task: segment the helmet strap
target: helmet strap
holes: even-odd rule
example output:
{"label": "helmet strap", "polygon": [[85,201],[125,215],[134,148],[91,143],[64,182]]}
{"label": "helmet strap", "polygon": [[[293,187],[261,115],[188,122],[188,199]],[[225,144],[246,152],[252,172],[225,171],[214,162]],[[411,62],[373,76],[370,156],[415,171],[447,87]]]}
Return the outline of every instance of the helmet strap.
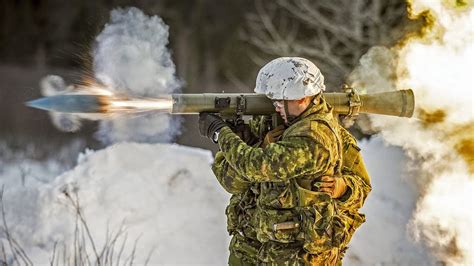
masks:
{"label": "helmet strap", "polygon": [[[300,116],[290,115],[289,116],[289,112],[287,100],[284,100],[284,107],[287,120],[287,126],[289,126],[295,122],[298,118]],[[311,98],[310,102],[306,108],[303,112],[304,112],[310,108],[315,104],[314,102],[317,96],[318,98],[319,94],[312,97]]]}
{"label": "helmet strap", "polygon": [[296,120],[297,116],[293,115],[291,115],[289,114],[288,101],[286,100],[284,100],[284,105],[285,113],[287,121],[287,125],[290,125]]}

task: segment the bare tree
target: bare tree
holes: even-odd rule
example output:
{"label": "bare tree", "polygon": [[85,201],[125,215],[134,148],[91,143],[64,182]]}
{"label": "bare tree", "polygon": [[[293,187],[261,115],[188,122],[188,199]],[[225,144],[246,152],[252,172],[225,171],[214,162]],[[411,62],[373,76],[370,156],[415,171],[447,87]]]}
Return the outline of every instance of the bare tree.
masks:
{"label": "bare tree", "polygon": [[[334,88],[342,83],[361,57],[371,46],[391,44],[401,36],[406,14],[406,6],[404,2],[399,0],[331,0],[327,1],[299,0],[282,0],[270,1],[258,0],[256,4],[256,12],[247,16],[247,26],[242,37],[266,55],[277,56],[295,55],[310,58],[322,69],[330,88]],[[262,65],[261,57],[256,56],[256,62]]]}

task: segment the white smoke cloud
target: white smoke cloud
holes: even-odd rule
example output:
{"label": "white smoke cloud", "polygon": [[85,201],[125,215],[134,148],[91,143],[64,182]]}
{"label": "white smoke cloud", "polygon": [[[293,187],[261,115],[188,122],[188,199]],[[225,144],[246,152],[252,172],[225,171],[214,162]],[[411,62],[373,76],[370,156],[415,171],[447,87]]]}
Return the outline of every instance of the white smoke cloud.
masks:
{"label": "white smoke cloud", "polygon": [[372,48],[361,60],[361,66],[352,73],[350,80],[356,86],[361,86],[368,92],[379,92],[381,88],[394,89],[413,89],[416,103],[416,118],[410,119],[380,116],[371,116],[371,124],[388,143],[402,147],[411,160],[407,167],[411,170],[410,175],[412,182],[418,185],[420,197],[409,227],[411,233],[414,238],[423,242],[439,260],[451,265],[472,265],[473,247],[473,211],[474,178],[473,174],[474,120],[472,89],[474,85],[474,78],[472,74],[474,67],[474,11],[472,6],[454,7],[440,1],[414,1],[411,11],[416,15],[428,9],[435,20],[431,29],[427,28],[424,37],[405,40],[404,44],[393,48]]}
{"label": "white smoke cloud", "polygon": [[180,85],[175,76],[175,67],[167,48],[168,40],[168,27],[159,16],[149,17],[137,8],[128,8],[126,9],[116,9],[111,12],[110,22],[106,24],[103,30],[97,37],[94,52],[94,70],[98,78],[116,92],[123,92],[133,96],[158,96],[164,93],[170,93],[176,90]]}
{"label": "white smoke cloud", "polygon": [[394,51],[382,46],[374,46],[366,54],[361,57],[360,64],[348,77],[348,81],[351,85],[360,90],[359,93],[373,93],[385,91],[391,91],[396,90],[396,79],[397,59],[397,55]]}
{"label": "white smoke cloud", "polygon": [[[159,16],[147,16],[140,10],[136,8],[127,8],[125,9],[116,9],[111,12],[110,22],[106,24],[102,32],[97,36],[93,54],[94,71],[97,79],[107,86],[107,88],[117,94],[150,97],[177,92],[181,84],[175,76],[175,67],[167,47],[168,41],[168,27]],[[179,131],[180,119],[164,114],[141,114],[100,122],[98,137],[106,143],[113,143],[123,141],[152,142],[170,142]]]}
{"label": "white smoke cloud", "polygon": [[344,265],[435,265],[436,260],[418,243],[414,243],[407,232],[407,225],[416,206],[416,202],[419,195],[415,185],[407,175],[406,163],[408,159],[401,148],[386,144],[381,136],[375,136],[369,140],[361,141],[359,145],[368,171],[371,177],[372,190],[361,210],[366,216],[366,222],[356,232],[344,257]]}

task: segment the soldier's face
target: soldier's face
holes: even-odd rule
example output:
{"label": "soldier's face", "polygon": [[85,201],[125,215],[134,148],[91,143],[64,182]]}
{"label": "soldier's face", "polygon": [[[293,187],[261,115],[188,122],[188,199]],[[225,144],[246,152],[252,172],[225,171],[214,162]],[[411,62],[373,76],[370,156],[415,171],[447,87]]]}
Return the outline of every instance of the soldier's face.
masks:
{"label": "soldier's face", "polygon": [[[309,103],[306,98],[302,98],[304,99],[294,100],[286,100],[288,107],[288,109],[289,115],[298,116],[308,107]],[[285,113],[284,101],[282,100],[274,100],[273,103],[276,112],[278,112],[281,116],[285,123],[288,123],[287,116],[286,111]]]}

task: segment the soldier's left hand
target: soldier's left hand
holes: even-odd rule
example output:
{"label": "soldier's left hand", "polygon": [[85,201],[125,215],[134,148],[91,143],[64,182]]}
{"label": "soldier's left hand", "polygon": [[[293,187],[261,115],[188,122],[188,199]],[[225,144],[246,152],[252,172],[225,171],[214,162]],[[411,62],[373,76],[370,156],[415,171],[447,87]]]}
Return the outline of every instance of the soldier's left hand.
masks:
{"label": "soldier's left hand", "polygon": [[258,138],[253,134],[249,125],[242,122],[243,123],[238,123],[237,125],[233,125],[231,128],[234,133],[238,136],[245,142],[250,145],[258,141]]}
{"label": "soldier's left hand", "polygon": [[341,197],[346,191],[347,190],[347,186],[343,178],[334,176],[324,176],[322,177],[321,178],[321,183],[319,189],[320,192],[323,192],[336,199]]}

